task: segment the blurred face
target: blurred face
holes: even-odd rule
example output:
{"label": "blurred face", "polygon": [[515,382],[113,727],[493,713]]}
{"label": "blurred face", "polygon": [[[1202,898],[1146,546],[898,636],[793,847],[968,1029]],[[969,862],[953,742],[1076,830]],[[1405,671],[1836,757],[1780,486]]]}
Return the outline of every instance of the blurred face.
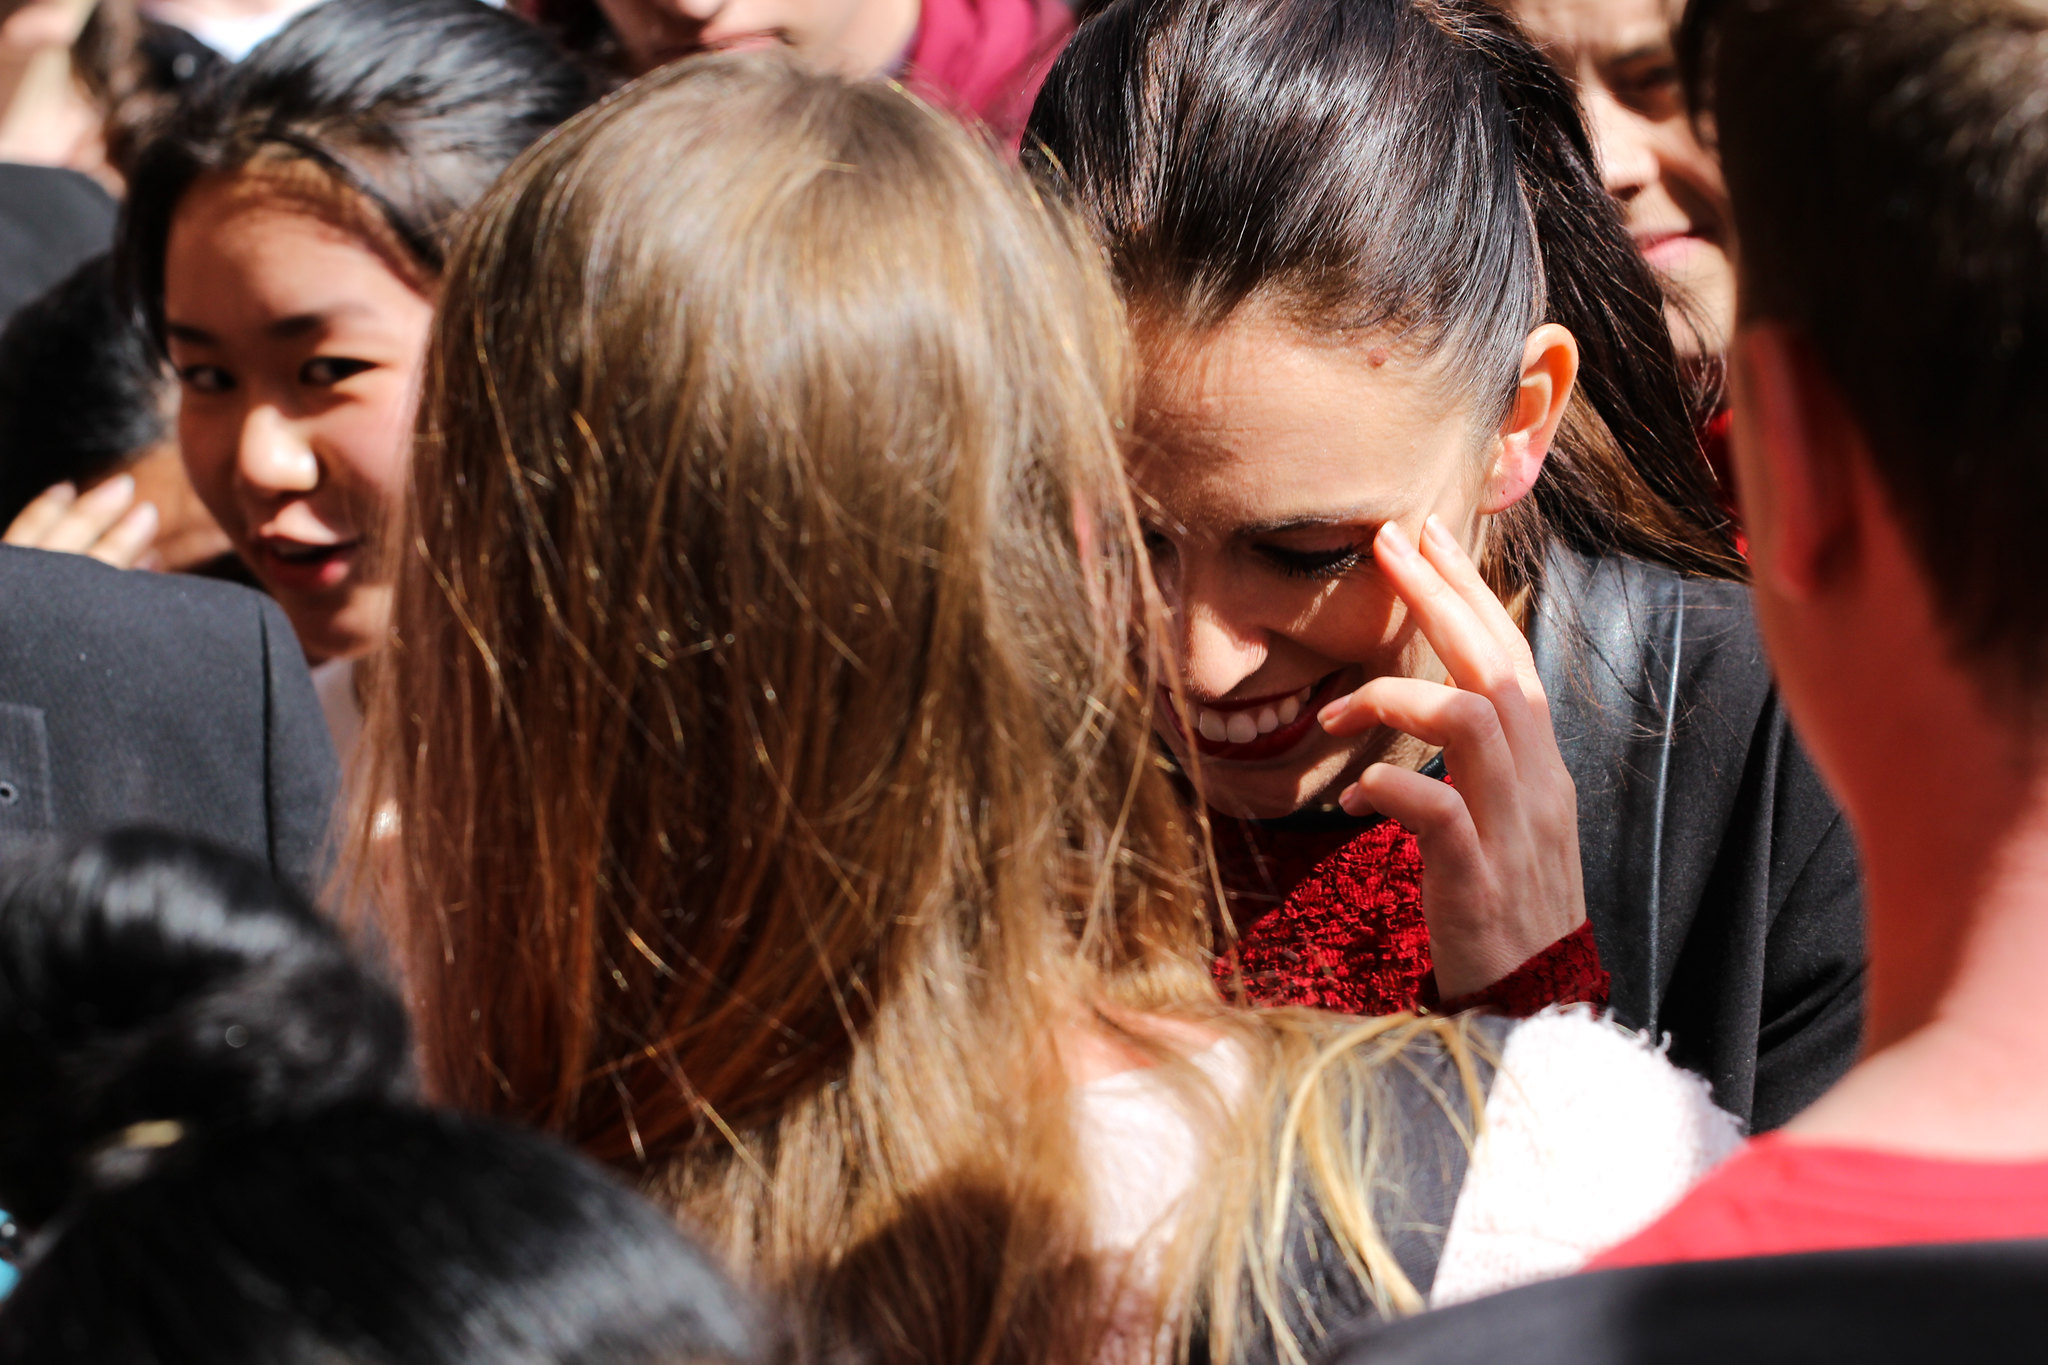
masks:
{"label": "blurred face", "polygon": [[151,503],[158,511],[158,529],[150,548],[158,567],[167,572],[181,572],[202,567],[236,550],[195,491],[175,442],[166,442],[152,447],[121,471],[136,479],[135,501]]}
{"label": "blurred face", "polygon": [[708,49],[736,49],[777,45],[789,48],[813,66],[858,78],[884,73],[894,66],[915,34],[921,9],[920,0],[595,0],[619,42],[633,74],[642,74],[692,53]]}
{"label": "blurred face", "polygon": [[1179,718],[1163,707],[1160,734],[1180,759],[1197,747],[1211,803],[1229,813],[1269,818],[1332,799],[1372,761],[1419,761],[1416,743],[1386,730],[1346,740],[1327,735],[1314,721],[1317,709],[1382,674],[1442,678],[1441,666],[1369,555],[1374,534],[1390,518],[1415,536],[1435,513],[1470,550],[1477,544],[1490,465],[1472,410],[1445,395],[1434,371],[1371,343],[1319,344],[1257,316],[1239,316],[1205,338],[1149,337],[1143,345],[1145,376],[1132,466],[1153,564],[1172,615],[1172,650],[1195,714]]}
{"label": "blurred face", "polygon": [[432,302],[331,189],[308,183],[308,172],[281,171],[202,180],[185,195],[175,215],[166,256],[165,314],[172,361],[180,382],[179,440],[193,485],[236,548],[287,612],[311,660],[358,656],[381,645],[388,627],[389,586],[375,574],[377,536],[404,489],[416,388],[431,318]]}
{"label": "blurred face", "polygon": [[1507,6],[1546,53],[1575,84],[1597,147],[1605,184],[1619,204],[1628,227],[1649,263],[1690,307],[1669,309],[1672,332],[1683,356],[1718,356],[1732,330],[1734,302],[1727,195],[1717,161],[1698,141],[1688,118],[1671,43],[1675,9],[1664,0],[1510,0]]}

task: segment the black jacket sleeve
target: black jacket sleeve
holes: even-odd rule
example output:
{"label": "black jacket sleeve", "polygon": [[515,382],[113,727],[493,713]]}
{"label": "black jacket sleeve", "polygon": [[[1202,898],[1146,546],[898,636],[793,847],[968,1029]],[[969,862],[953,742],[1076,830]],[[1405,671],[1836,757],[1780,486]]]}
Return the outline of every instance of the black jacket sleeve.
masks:
{"label": "black jacket sleeve", "polygon": [[1864,955],[1860,887],[1852,835],[1792,733],[1773,685],[1744,586],[1690,578],[1624,558],[1590,559],[1563,552],[1552,557],[1533,640],[1568,768],[1577,787],[1588,912],[1612,983],[1614,1013],[1631,1026],[1670,1035],[1672,1060],[1709,1078],[1719,1103],[1760,1131],[1785,1123],[1848,1068],[1859,1046]]}

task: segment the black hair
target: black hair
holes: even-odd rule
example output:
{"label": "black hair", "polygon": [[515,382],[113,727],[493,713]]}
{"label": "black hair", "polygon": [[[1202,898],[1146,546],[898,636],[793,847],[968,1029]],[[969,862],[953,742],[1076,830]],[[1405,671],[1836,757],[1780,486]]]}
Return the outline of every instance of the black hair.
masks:
{"label": "black hair", "polygon": [[668,1365],[758,1359],[761,1332],[749,1306],[667,1217],[581,1157],[543,1137],[410,1103],[409,1034],[397,996],[351,955],[334,929],[248,860],[174,836],[126,831],[34,861],[0,893],[0,1200],[29,1231],[20,1285],[0,1308],[0,1361],[60,1365],[321,1365],[341,1358],[373,1365]]}
{"label": "black hair", "polygon": [[1070,198],[1097,229],[1137,316],[1202,331],[1256,300],[1315,334],[1387,334],[1421,356],[1445,355],[1484,414],[1502,414],[1513,399],[1524,339],[1540,321],[1558,321],[1577,337],[1583,359],[1577,396],[1532,495],[1501,519],[1491,571],[1507,589],[1534,582],[1551,535],[1589,553],[1627,552],[1694,572],[1737,578],[1742,571],[1706,466],[1655,280],[1633,245],[1602,182],[1569,86],[1507,16],[1484,0],[1111,0],[1084,22],[1042,87],[1025,137],[1026,164]]}
{"label": "black hair", "polygon": [[123,279],[161,343],[164,254],[177,204],[202,175],[236,172],[269,157],[308,161],[368,204],[426,276],[438,277],[456,221],[522,150],[589,103],[593,89],[584,71],[528,22],[475,0],[323,0],[198,91],[138,155],[120,235]]}
{"label": "black hair", "polygon": [[2048,11],[2017,0],[1795,0],[1732,0],[1688,8],[1679,50],[1694,105],[1722,155],[1739,243],[1739,310],[1744,320],[1769,319],[1797,331],[1854,416],[1961,655],[1985,664],[1987,694],[2037,712],[2048,694],[2048,595],[2041,592],[2040,529],[2048,520],[2048,462],[2041,453],[2048,422],[2048,46]]}
{"label": "black hair", "polygon": [[0,335],[0,528],[11,522],[31,500],[56,483],[67,481],[82,485],[118,471],[170,437],[170,379],[153,345],[118,299],[110,256],[95,257],[9,318]]}

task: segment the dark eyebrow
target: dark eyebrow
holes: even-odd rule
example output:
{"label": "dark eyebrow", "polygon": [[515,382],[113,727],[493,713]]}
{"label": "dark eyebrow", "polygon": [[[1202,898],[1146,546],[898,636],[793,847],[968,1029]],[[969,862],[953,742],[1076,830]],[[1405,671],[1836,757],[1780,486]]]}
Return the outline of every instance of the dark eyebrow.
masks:
{"label": "dark eyebrow", "polygon": [[1237,528],[1235,534],[1242,539],[1255,539],[1317,529],[1376,529],[1390,517],[1378,508],[1361,507],[1319,515],[1302,516],[1272,522],[1243,524]]}
{"label": "dark eyebrow", "polygon": [[1601,64],[1613,66],[1625,65],[1649,59],[1675,60],[1675,51],[1671,41],[1665,40],[1642,44],[1627,51],[1602,57]]}
{"label": "dark eyebrow", "polygon": [[168,338],[199,346],[217,346],[217,340],[209,333],[196,327],[168,320],[165,325],[165,333]]}
{"label": "dark eyebrow", "polygon": [[269,324],[264,331],[274,339],[285,340],[297,338],[317,329],[333,319],[370,312],[368,306],[358,301],[347,301],[324,310],[310,312],[283,318]]}

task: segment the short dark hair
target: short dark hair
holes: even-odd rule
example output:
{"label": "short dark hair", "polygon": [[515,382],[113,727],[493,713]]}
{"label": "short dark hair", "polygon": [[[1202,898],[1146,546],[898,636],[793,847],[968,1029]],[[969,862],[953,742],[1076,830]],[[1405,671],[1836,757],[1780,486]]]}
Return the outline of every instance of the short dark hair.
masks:
{"label": "short dark hair", "polygon": [[455,223],[523,149],[588,104],[594,91],[588,75],[532,24],[475,0],[326,0],[292,21],[245,59],[203,86],[138,156],[120,235],[123,278],[160,342],[165,248],[178,202],[202,174],[235,172],[266,156],[297,158],[320,167],[341,186],[362,196],[427,276],[438,276]]}
{"label": "short dark hair", "polygon": [[411,1103],[408,1025],[396,993],[356,960],[330,923],[244,858],[171,835],[136,830],[19,860],[0,896],[0,1199],[29,1229],[22,1279],[0,1314],[0,1360],[59,1365],[149,1365],[201,1359],[221,1365],[309,1365],[341,1359],[455,1365],[524,1361],[579,1365],[686,1365],[759,1359],[762,1333],[754,1310],[667,1216],[587,1160],[541,1136]]}
{"label": "short dark hair", "polygon": [[1696,0],[1681,41],[1696,104],[1718,141],[1735,210],[1743,317],[1784,323],[1802,334],[1858,421],[1894,510],[1904,523],[1960,656],[1986,665],[1994,692],[2038,696],[2048,659],[2048,592],[2043,592],[2041,546],[2048,510],[2048,32],[2048,6],[2023,0]]}
{"label": "short dark hair", "polygon": [[28,503],[50,486],[66,480],[81,485],[116,472],[170,437],[169,377],[148,337],[118,300],[110,257],[103,253],[11,316],[0,334],[0,528],[11,522]]}

